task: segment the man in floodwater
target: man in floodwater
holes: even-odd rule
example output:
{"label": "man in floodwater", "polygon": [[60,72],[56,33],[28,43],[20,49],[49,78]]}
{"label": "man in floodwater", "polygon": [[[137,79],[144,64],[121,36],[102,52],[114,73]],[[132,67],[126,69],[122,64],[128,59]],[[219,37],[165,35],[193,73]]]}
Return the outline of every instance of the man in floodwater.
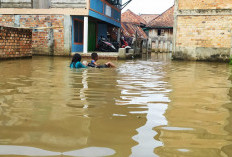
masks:
{"label": "man in floodwater", "polygon": [[92,53],[91,55],[91,59],[92,59],[90,63],[87,65],[91,67],[102,68],[115,68],[116,67],[113,63],[109,62],[106,63],[102,65],[100,65],[97,63],[96,63],[98,59],[98,54],[96,53]]}

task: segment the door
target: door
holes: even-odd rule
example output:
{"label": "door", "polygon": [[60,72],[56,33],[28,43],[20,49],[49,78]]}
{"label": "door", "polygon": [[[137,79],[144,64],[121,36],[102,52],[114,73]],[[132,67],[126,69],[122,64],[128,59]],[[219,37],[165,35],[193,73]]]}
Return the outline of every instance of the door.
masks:
{"label": "door", "polygon": [[88,51],[95,51],[96,47],[96,23],[92,22],[89,22],[89,24],[88,31],[89,29],[88,36]]}

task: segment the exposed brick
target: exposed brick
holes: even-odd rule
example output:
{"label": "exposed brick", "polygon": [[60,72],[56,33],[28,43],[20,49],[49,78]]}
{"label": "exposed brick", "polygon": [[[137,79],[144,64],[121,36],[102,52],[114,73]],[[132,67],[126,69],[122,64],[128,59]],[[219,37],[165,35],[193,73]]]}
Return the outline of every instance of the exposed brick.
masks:
{"label": "exposed brick", "polygon": [[[21,15],[20,17],[19,24],[20,22],[20,27],[34,27],[32,28],[39,27],[51,27],[49,26],[56,27],[61,27],[59,28],[54,28],[53,30],[55,47],[54,46],[54,51],[58,53],[63,53],[64,51],[64,16],[60,15]],[[24,32],[18,34],[18,33],[11,34],[9,37],[14,37],[14,39],[17,40],[24,40],[29,41],[26,39],[32,37],[32,41],[30,41],[30,45],[31,43],[35,54],[41,54],[45,55],[50,53],[49,50],[49,42],[50,36],[49,38],[50,29],[40,29],[38,30],[34,29],[33,32],[25,33],[27,30]],[[0,15],[0,25],[5,26],[11,27],[14,26],[15,20],[15,16],[13,15]],[[8,37],[7,35],[3,35],[2,39],[7,39],[8,41]],[[3,34],[8,32],[4,31]]]}
{"label": "exposed brick", "polygon": [[[13,28],[7,27],[0,27],[0,34],[2,39],[4,39],[5,40],[0,40],[0,59],[3,58],[15,58],[32,56],[32,49],[30,43],[31,43],[32,39],[33,38],[29,35],[32,33],[32,30],[20,29]],[[18,34],[23,34],[23,37],[19,39],[22,41],[22,45],[18,44],[20,42],[16,36],[20,35]],[[24,42],[29,40],[30,41],[29,45]],[[28,38],[29,37],[31,38]]]}

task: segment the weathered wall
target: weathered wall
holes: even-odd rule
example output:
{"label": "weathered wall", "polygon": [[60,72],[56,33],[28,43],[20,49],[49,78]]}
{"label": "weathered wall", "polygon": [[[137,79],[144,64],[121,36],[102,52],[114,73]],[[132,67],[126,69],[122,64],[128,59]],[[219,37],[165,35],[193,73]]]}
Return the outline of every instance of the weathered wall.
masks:
{"label": "weathered wall", "polygon": [[86,0],[0,0],[0,7],[3,8],[42,8],[46,9],[51,8],[86,8],[87,3]]}
{"label": "weathered wall", "polygon": [[179,1],[178,6],[178,7],[180,10],[184,10],[189,9],[187,10],[203,9],[232,9],[232,5],[231,0],[177,0]]}
{"label": "weathered wall", "polygon": [[50,0],[33,0],[32,7],[33,8],[38,9],[42,9],[42,8],[46,9],[50,8],[51,4]]}
{"label": "weathered wall", "polygon": [[9,14],[16,15],[14,14],[22,15],[20,14],[41,15],[55,14],[64,15],[89,15],[89,0],[0,0],[0,14]]}
{"label": "weathered wall", "polygon": [[33,29],[32,38],[33,41],[32,46],[33,50],[33,54],[38,55],[69,55],[69,51],[71,50],[65,50],[64,47],[64,16],[62,15],[0,15],[0,25],[3,26],[11,26],[31,28],[43,28],[41,29]]}
{"label": "weathered wall", "polygon": [[32,30],[28,29],[19,29],[15,28],[5,27],[0,26],[0,59],[18,58],[27,57],[31,57],[32,55]]}
{"label": "weathered wall", "polygon": [[171,29],[164,29],[163,28],[164,32],[163,36],[158,36],[158,29],[152,29],[150,30],[149,31],[149,38],[151,38],[152,44],[152,51],[155,52],[172,52],[172,48],[173,30]]}
{"label": "weathered wall", "polygon": [[173,57],[174,59],[197,60],[220,61],[228,61],[231,54],[232,40],[232,3],[226,0],[218,1],[206,0],[202,1],[188,0],[179,0],[178,6],[176,4],[175,15],[174,40],[174,50]]}
{"label": "weathered wall", "polygon": [[0,0],[0,7],[3,8],[32,8],[33,4],[31,0]]}
{"label": "weathered wall", "polygon": [[51,0],[51,8],[85,8],[86,6],[86,0]]}
{"label": "weathered wall", "polygon": [[[164,35],[161,37],[172,38],[173,34],[173,29],[163,29],[164,31]],[[149,30],[149,38],[154,38],[158,37],[158,29],[153,29]]]}

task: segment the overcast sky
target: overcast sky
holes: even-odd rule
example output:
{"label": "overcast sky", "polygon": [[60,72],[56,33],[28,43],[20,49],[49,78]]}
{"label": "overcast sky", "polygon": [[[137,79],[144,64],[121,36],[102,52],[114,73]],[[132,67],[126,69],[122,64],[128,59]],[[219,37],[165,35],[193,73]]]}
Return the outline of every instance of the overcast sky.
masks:
{"label": "overcast sky", "polygon": [[[138,14],[160,14],[167,10],[169,8],[173,5],[174,5],[174,0],[132,0],[132,2],[128,4],[126,8],[123,9],[123,13],[124,12],[128,9],[129,9],[135,13]],[[129,0],[123,0],[123,3],[127,2]]]}

